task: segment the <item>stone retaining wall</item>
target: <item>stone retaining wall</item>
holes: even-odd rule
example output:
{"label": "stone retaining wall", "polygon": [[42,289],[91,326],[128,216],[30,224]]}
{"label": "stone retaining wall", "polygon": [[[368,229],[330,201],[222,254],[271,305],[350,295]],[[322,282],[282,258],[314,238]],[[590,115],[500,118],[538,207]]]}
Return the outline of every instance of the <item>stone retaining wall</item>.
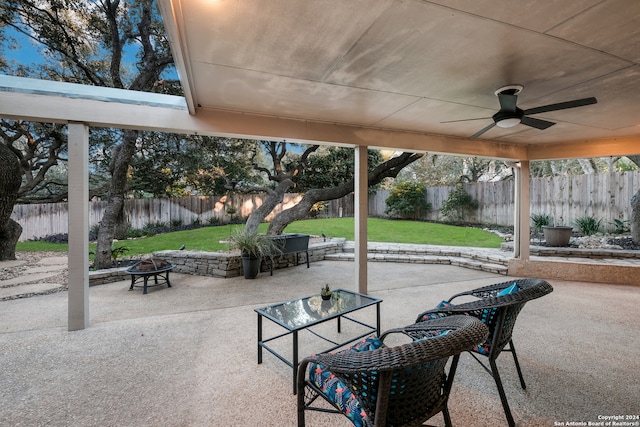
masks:
{"label": "stone retaining wall", "polygon": [[121,267],[117,268],[105,269],[97,271],[89,271],[89,286],[99,285],[123,280],[130,279],[131,275],[126,272],[127,267]]}
{"label": "stone retaining wall", "polygon": [[[176,250],[166,250],[152,253],[154,257],[165,259],[174,265],[173,271],[178,273],[227,278],[243,275],[241,257],[238,253]],[[332,239],[325,242],[310,243],[308,249],[310,262],[322,261],[327,254],[342,252],[345,239]],[[288,254],[274,258],[274,270],[296,265],[296,254]],[[298,264],[306,264],[306,252],[298,252]],[[264,260],[260,271],[270,271],[270,260]]]}
{"label": "stone retaining wall", "polygon": [[[240,255],[226,252],[188,251],[168,250],[153,253],[153,257],[161,258],[171,262],[174,266],[173,272],[196,275],[227,278],[243,275],[241,259]],[[326,255],[342,252],[345,241],[343,238],[335,238],[327,241],[309,244],[309,262],[323,261]],[[130,274],[126,272],[127,267],[89,271],[89,286],[97,285],[130,279]],[[287,254],[274,259],[274,270],[296,266],[296,254]],[[298,255],[298,265],[306,264],[306,253],[301,251]],[[264,260],[260,271],[270,271],[270,261]]]}

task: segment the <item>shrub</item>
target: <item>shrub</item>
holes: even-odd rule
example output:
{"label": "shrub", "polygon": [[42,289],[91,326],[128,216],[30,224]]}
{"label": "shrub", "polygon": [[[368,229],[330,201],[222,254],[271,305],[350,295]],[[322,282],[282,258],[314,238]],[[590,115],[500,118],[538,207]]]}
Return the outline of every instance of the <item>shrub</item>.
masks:
{"label": "shrub", "polygon": [[49,235],[33,239],[30,240],[32,241],[40,241],[50,243],[68,243],[68,233],[57,233],[59,234]]}
{"label": "shrub", "polygon": [[455,189],[449,193],[447,200],[442,204],[441,213],[446,217],[453,221],[463,221],[466,209],[475,209],[478,207],[478,203],[466,192],[460,183],[458,183]]}
{"label": "shrub", "polygon": [[90,228],[89,235],[89,241],[96,241],[97,239],[100,226],[99,224],[95,224]]}
{"label": "shrub", "polygon": [[614,222],[610,224],[614,225],[615,229],[613,232],[615,234],[621,234],[630,232],[630,223],[627,219],[623,221],[618,219],[614,219]]}
{"label": "shrub", "polygon": [[208,220],[208,224],[212,226],[222,225],[222,221],[219,218],[211,216]]}
{"label": "shrub", "polygon": [[393,186],[390,192],[390,196],[385,201],[386,206],[385,213],[405,217],[418,218],[422,212],[430,210],[432,206],[425,200],[426,190],[426,185],[423,183],[419,183],[403,181],[398,183]]}
{"label": "shrub", "polygon": [[153,222],[147,223],[143,228],[144,233],[149,236],[165,232],[169,227],[168,223],[163,222],[159,221],[157,222]]}
{"label": "shrub", "polygon": [[112,252],[111,256],[113,261],[115,262],[118,258],[125,255],[130,250],[126,247],[124,246],[114,247],[116,246],[112,247]]}
{"label": "shrub", "polygon": [[131,228],[129,228],[125,233],[125,238],[130,239],[142,237],[148,234],[143,230]]}
{"label": "shrub", "polygon": [[552,223],[552,219],[551,215],[547,214],[531,214],[531,220],[533,227],[534,232],[538,233],[542,233],[542,227],[550,225]]}
{"label": "shrub", "polygon": [[579,229],[580,233],[586,236],[592,235],[596,233],[600,230],[602,219],[597,219],[592,216],[583,216],[574,220],[575,226]]}

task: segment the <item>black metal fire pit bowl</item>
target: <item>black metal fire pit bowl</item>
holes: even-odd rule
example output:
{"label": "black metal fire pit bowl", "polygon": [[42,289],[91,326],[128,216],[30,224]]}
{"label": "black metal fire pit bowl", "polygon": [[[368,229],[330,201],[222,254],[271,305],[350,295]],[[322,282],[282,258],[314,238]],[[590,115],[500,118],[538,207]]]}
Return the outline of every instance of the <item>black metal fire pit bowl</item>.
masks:
{"label": "black metal fire pit bowl", "polygon": [[[153,287],[166,284],[170,289],[171,286],[169,278],[169,274],[173,267],[171,263],[165,260],[156,258],[149,258],[143,260],[126,270],[131,276],[131,285],[129,290],[133,290],[136,287],[143,286],[143,294],[147,294],[148,287]],[[154,281],[150,286],[148,282],[149,277],[153,277]],[[142,285],[135,285],[140,280],[144,281]]]}

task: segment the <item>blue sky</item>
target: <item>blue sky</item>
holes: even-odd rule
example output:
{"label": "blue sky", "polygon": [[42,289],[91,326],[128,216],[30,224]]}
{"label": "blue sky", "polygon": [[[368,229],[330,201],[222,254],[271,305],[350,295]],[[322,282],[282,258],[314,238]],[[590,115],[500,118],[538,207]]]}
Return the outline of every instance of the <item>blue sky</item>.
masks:
{"label": "blue sky", "polygon": [[10,27],[7,27],[5,30],[8,37],[13,37],[18,40],[20,47],[19,49],[11,49],[7,48],[5,51],[6,58],[10,60],[14,60],[20,64],[42,63],[43,61],[41,54],[38,48],[32,44],[31,40],[26,36]]}
{"label": "blue sky", "polygon": [[[14,37],[18,42],[20,48],[16,49],[6,48],[4,54],[8,60],[12,60],[22,65],[28,65],[41,64],[45,62],[42,53],[42,47],[23,34],[8,26],[5,31],[8,37]],[[123,63],[128,64],[135,63],[136,46],[130,45],[124,48],[124,54]],[[176,70],[172,67],[171,71],[165,71],[161,77],[165,79],[178,79]]]}

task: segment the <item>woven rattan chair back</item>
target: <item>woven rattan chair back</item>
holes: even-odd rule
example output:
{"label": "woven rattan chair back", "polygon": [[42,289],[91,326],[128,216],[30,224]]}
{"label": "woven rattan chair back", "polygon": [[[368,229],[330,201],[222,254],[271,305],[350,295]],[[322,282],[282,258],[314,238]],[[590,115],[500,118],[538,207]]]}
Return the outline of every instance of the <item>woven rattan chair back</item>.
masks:
{"label": "woven rattan chair back", "polygon": [[[346,351],[333,354],[326,353],[305,358],[300,365],[298,373],[298,426],[305,426],[305,410],[319,410],[324,412],[343,412],[336,406],[336,411],[329,411],[313,404],[319,396],[335,406],[315,384],[305,378],[310,363],[317,364],[330,371],[356,396],[360,407],[366,414],[363,423],[368,426],[418,426],[439,412],[443,412],[446,424],[451,425],[447,403],[458,360],[459,354],[486,338],[488,331],[485,325],[476,319],[466,316],[454,316],[387,331],[381,335],[381,341],[393,334],[399,333],[412,337],[424,338],[405,344],[360,352]],[[446,369],[447,362],[453,357],[448,373]]]}
{"label": "woven rattan chair back", "polygon": [[[482,320],[489,328],[489,336],[483,345],[476,348],[471,354],[493,377],[496,383],[509,426],[513,427],[515,423],[504,390],[496,363],[496,358],[504,351],[510,352],[514,360],[522,388],[527,388],[524,379],[513,343],[512,336],[516,321],[519,314],[527,302],[545,295],[553,291],[552,285],[541,279],[519,279],[495,284],[454,295],[447,302],[453,305],[426,311],[420,314],[417,318],[418,323],[435,316],[468,315]],[[504,295],[499,295],[501,291],[514,284],[517,286],[517,291]],[[488,368],[476,355],[486,356],[490,362]]]}

